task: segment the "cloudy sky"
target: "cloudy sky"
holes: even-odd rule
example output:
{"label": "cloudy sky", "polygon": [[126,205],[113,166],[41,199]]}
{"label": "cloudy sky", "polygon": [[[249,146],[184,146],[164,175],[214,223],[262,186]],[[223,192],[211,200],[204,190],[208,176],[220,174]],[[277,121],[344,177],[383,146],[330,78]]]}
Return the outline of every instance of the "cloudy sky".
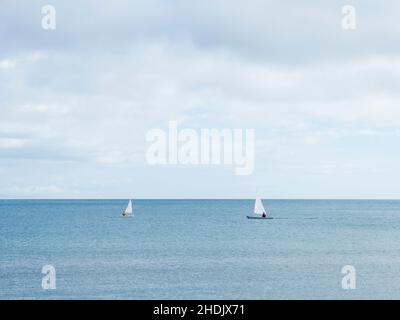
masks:
{"label": "cloudy sky", "polygon": [[[76,1],[1,0],[0,9],[0,198],[252,198],[257,191],[266,198],[400,198],[400,42],[399,1],[320,1],[216,0]],[[152,128],[167,128],[168,121],[178,120],[182,128],[255,128],[256,141],[254,174],[247,176],[236,176],[231,166],[150,166],[145,162],[146,134]],[[56,10],[56,30],[42,29],[42,5],[52,4]],[[356,30],[342,29],[342,5],[354,5],[356,10]]]}

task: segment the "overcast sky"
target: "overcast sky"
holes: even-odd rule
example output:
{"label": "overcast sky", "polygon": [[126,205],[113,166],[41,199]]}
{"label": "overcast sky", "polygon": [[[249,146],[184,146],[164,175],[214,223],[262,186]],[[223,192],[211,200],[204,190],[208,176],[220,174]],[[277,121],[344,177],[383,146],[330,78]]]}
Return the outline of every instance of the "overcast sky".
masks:
{"label": "overcast sky", "polygon": [[[0,198],[252,198],[257,191],[266,198],[400,198],[400,4],[399,0],[373,1],[269,1],[265,0],[137,1],[40,1],[2,0],[0,6]],[[178,120],[183,128],[255,128],[256,141],[254,174],[247,176],[236,176],[231,166],[148,166],[145,161],[146,133],[153,128],[166,128],[171,120]],[[48,3],[56,8],[56,30],[43,30],[41,8]],[[343,30],[342,25],[342,5],[356,6],[356,30]]]}

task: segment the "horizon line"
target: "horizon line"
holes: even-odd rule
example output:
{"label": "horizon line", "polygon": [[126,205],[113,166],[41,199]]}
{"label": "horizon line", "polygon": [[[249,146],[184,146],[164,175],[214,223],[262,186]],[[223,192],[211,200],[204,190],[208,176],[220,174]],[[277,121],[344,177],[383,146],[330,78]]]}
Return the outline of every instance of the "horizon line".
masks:
{"label": "horizon line", "polygon": [[[194,198],[145,198],[123,197],[125,198],[119,198],[0,198],[0,201],[7,200],[253,200],[256,198]],[[261,197],[262,199],[269,200],[291,200],[295,201],[298,200],[318,200],[322,201],[326,200],[335,201],[364,201],[362,200],[369,201],[373,200],[376,201],[400,201],[400,198],[275,198]]]}

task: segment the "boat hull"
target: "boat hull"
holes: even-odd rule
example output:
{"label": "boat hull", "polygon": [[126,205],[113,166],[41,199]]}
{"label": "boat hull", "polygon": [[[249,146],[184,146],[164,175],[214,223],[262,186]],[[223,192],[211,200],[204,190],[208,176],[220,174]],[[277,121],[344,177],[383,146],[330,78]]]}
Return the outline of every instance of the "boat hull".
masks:
{"label": "boat hull", "polygon": [[130,214],[122,214],[122,217],[129,218],[127,217],[132,217],[132,215]]}
{"label": "boat hull", "polygon": [[265,220],[269,219],[273,219],[273,217],[263,217],[251,216],[247,216],[248,219],[261,219]]}

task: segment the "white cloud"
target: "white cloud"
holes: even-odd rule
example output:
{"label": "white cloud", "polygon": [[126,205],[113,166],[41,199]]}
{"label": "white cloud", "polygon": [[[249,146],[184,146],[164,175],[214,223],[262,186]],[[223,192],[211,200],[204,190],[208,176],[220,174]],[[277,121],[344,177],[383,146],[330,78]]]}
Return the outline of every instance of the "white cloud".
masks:
{"label": "white cloud", "polygon": [[0,60],[0,69],[7,69],[15,67],[15,66],[17,62],[14,58],[14,60],[8,59],[2,59],[4,60]]}
{"label": "white cloud", "polygon": [[11,69],[22,64],[26,64],[33,63],[40,59],[44,57],[43,53],[41,52],[34,51],[32,53],[21,58],[21,57],[12,58],[0,59],[0,69]]}
{"label": "white cloud", "polygon": [[[104,183],[104,193],[125,190],[129,183],[111,186],[111,177],[123,177],[132,172],[146,180],[155,170],[144,165],[145,134],[149,129],[166,126],[170,120],[180,120],[184,127],[202,128],[219,127],[256,129],[258,163],[256,163],[257,179],[273,179],[273,172],[285,171],[281,164],[297,169],[278,179],[283,185],[302,172],[327,171],[337,173],[336,186],[340,185],[341,167],[326,161],[327,157],[343,160],[349,152],[337,149],[338,140],[347,151],[346,140],[357,140],[357,146],[366,143],[372,138],[381,138],[396,142],[400,116],[398,84],[400,79],[400,61],[392,19],[394,10],[384,11],[384,20],[366,33],[362,25],[351,36],[341,30],[340,5],[315,3],[310,5],[268,1],[243,2],[213,1],[191,2],[177,1],[167,5],[155,0],[150,2],[118,5],[100,1],[83,4],[78,9],[57,0],[54,4],[63,20],[56,32],[51,34],[44,32],[37,22],[28,17],[9,1],[0,17],[9,28],[10,34],[0,33],[2,48],[0,63],[0,166],[4,165],[10,173],[5,177],[21,187],[26,183],[17,179],[16,174],[26,165],[14,160],[29,159],[45,181],[45,185],[58,185],[58,181],[38,161],[56,162],[54,172],[61,172],[63,183],[92,194]],[[363,26],[369,25],[380,17],[364,8]],[[88,171],[84,185],[74,185],[76,177],[82,174],[82,166]],[[189,170],[181,173],[178,168],[174,181],[186,181]],[[206,183],[196,185],[200,194],[210,192]],[[376,154],[373,145],[363,146],[365,155]],[[25,33],[11,32],[16,22]],[[193,180],[199,179],[198,170],[189,171]],[[229,186],[230,179],[225,176],[218,181]],[[30,185],[36,185],[36,176],[31,175]],[[141,190],[148,195],[154,190],[149,187]],[[79,164],[75,167],[68,162],[73,160]],[[209,180],[216,175],[210,170]],[[29,4],[27,8],[34,11],[34,5]],[[309,192],[320,192],[317,187]]]}
{"label": "white cloud", "polygon": [[23,139],[9,138],[0,138],[0,149],[2,148],[6,149],[13,148],[20,148],[26,145],[27,141],[28,140]]}
{"label": "white cloud", "polygon": [[0,194],[11,195],[37,196],[44,195],[42,196],[57,194],[61,194],[64,190],[61,188],[57,186],[53,185],[31,185],[27,186],[12,186],[0,188]]}

